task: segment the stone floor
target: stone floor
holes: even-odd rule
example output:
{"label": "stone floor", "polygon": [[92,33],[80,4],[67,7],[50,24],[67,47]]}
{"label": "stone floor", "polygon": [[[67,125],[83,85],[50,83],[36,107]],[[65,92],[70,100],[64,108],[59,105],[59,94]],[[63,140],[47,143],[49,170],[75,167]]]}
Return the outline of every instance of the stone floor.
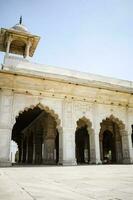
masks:
{"label": "stone floor", "polygon": [[133,200],[133,165],[100,165],[96,166],[92,165],[90,166],[86,166],[64,167],[50,167],[46,166],[26,167],[27,166],[22,167],[0,168],[0,200],[80,200]]}

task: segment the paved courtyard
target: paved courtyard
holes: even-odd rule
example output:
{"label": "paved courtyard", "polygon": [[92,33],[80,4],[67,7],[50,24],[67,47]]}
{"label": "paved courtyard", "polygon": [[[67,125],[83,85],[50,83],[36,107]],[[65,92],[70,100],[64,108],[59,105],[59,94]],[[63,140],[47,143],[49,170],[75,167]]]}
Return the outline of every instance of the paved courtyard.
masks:
{"label": "paved courtyard", "polygon": [[0,200],[80,200],[133,200],[133,165],[93,165],[89,166],[63,167],[56,167],[54,166],[50,167],[46,166],[26,167],[27,166],[22,167],[0,168]]}

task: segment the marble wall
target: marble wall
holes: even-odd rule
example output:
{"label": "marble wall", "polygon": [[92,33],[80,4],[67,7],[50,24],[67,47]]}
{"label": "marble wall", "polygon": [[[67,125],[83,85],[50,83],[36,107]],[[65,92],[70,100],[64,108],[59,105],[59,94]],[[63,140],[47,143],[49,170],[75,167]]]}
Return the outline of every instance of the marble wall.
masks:
{"label": "marble wall", "polygon": [[[101,163],[100,148],[99,136],[101,129],[101,124],[104,120],[109,119],[117,125],[121,135],[122,141],[122,154],[123,156],[122,163],[133,163],[133,149],[131,139],[131,135],[132,131],[131,126],[133,123],[133,95],[127,93],[98,88],[94,88],[85,86],[61,82],[54,80],[45,80],[35,77],[23,76],[19,74],[12,74],[7,72],[5,73],[0,73],[0,166],[6,166],[11,164],[10,159],[10,146],[12,131],[12,129],[16,121],[16,117],[25,110],[31,109],[38,105],[43,110],[49,114],[49,116],[54,118],[59,135],[59,163],[65,165],[77,165],[75,154],[75,133],[77,126],[77,121],[83,118],[87,125],[91,143],[90,150],[90,163]],[[49,148],[49,143],[52,147],[52,142],[47,137],[47,142],[43,147],[45,153],[45,148]],[[49,126],[53,126],[49,122]],[[53,128],[49,127],[49,131]],[[49,159],[44,156],[44,159]]]}

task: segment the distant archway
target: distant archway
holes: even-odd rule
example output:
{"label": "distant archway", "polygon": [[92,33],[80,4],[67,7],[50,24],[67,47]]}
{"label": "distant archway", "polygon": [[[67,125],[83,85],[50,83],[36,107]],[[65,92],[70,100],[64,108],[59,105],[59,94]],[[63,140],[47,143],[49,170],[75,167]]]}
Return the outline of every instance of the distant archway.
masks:
{"label": "distant archway", "polygon": [[122,143],[122,131],[123,131],[125,127],[123,123],[119,119],[114,117],[115,116],[109,116],[111,117],[107,118],[100,123],[101,127],[99,137],[100,145],[100,149],[101,161],[104,163],[122,163],[123,161]]}
{"label": "distant archway", "polygon": [[77,128],[75,134],[75,144],[76,148],[75,150],[77,163],[81,164],[85,163],[89,163],[90,159],[90,135],[92,131],[91,125],[92,126],[91,122],[85,117],[80,118],[77,122]]}
{"label": "distant archway", "polygon": [[12,132],[12,140],[13,140],[18,144],[19,156],[18,163],[25,164],[54,164],[58,163],[59,159],[59,134],[61,134],[62,129],[60,125],[60,121],[58,116],[54,111],[49,109],[48,107],[44,107],[40,104],[37,104],[39,105],[28,107],[30,108],[25,108],[23,112],[22,110],[16,118],[16,122],[14,125]]}

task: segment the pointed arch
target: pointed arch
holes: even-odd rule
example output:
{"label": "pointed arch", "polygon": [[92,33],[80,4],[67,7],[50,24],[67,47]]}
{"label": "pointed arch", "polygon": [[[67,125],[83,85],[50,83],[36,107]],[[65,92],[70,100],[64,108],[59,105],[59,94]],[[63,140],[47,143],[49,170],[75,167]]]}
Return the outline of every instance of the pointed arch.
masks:
{"label": "pointed arch", "polygon": [[92,134],[94,131],[92,127],[92,123],[87,117],[83,116],[84,117],[79,118],[76,123],[77,123],[77,125],[75,135],[75,156],[78,164],[79,163],[89,163],[91,158],[91,155],[90,152],[91,154],[90,150],[91,152],[90,145],[91,147],[90,141],[92,141],[92,139],[91,139],[93,134]]}
{"label": "pointed arch", "polygon": [[121,130],[121,134],[124,129],[125,131],[125,125],[122,120],[121,120],[113,115],[109,115],[111,116],[107,117],[101,121],[103,122],[100,123],[100,125],[104,122],[109,120],[117,124],[120,130]]}
{"label": "pointed arch", "polygon": [[58,130],[60,134],[61,132],[62,134],[63,130],[61,126],[61,121],[58,114],[56,114],[56,112],[52,109],[49,108],[49,106],[44,105],[40,103],[39,103],[35,105],[31,105],[29,106],[24,108],[23,110],[19,111],[17,116],[16,117],[16,118],[20,117],[18,116],[24,113],[24,112],[30,110],[31,109],[32,110],[37,107],[41,109],[42,110],[43,110],[48,113],[55,119],[56,123],[56,127]]}
{"label": "pointed arch", "polygon": [[[61,120],[59,119],[59,115],[52,109],[47,106],[40,103],[37,104],[28,106],[29,107],[24,107],[24,109],[18,112],[17,116],[15,118],[15,122],[12,131],[12,139],[18,143],[19,149],[19,162],[24,163],[29,163],[40,164],[48,162],[48,163],[53,162],[54,163],[56,158],[56,163],[58,162],[60,157],[60,162],[61,164],[62,154],[63,151],[59,152],[59,151],[62,147],[62,139],[61,141],[63,130],[61,126]],[[33,158],[34,156],[35,154],[35,158]]]}
{"label": "pointed arch", "polygon": [[90,121],[91,120],[84,116],[80,118],[77,120],[77,126],[76,130],[82,126],[82,125],[86,125],[87,127],[88,133],[90,134],[94,133],[94,130],[92,126],[92,122]]}
{"label": "pointed arch", "polygon": [[111,116],[104,118],[100,124],[100,126],[101,126],[99,135],[100,149],[101,159],[103,162],[114,163],[122,163],[123,161],[123,155],[122,142],[122,138],[126,133],[125,128],[125,124],[118,118],[113,115],[109,115]]}

